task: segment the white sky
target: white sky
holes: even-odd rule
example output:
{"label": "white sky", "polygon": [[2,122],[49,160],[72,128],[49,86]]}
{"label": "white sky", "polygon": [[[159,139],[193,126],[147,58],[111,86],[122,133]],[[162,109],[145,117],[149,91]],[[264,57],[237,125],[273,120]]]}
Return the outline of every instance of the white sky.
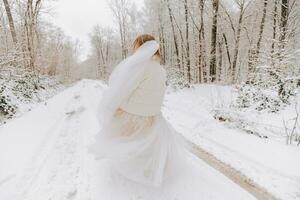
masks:
{"label": "white sky", "polygon": [[[82,49],[82,53],[81,60],[85,58],[89,52],[90,45],[89,40],[88,34],[91,32],[93,27],[98,24],[100,25],[113,27],[115,26],[111,11],[108,5],[108,0],[55,0],[54,12],[53,16],[51,20],[54,24],[62,28],[68,36],[72,37],[74,40],[78,38],[81,43]],[[130,0],[136,3],[139,8],[143,4],[143,0]]]}

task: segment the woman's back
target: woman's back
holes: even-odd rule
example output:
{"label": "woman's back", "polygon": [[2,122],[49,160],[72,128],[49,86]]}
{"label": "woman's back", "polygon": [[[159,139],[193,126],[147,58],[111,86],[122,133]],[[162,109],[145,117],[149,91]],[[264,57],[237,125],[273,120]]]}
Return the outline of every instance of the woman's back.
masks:
{"label": "woman's back", "polygon": [[166,77],[166,73],[162,66],[160,65],[158,61],[153,60],[149,60],[144,64],[148,65],[144,75],[142,79],[138,81],[136,86],[134,90],[126,100],[122,102],[121,109],[122,109],[129,113],[138,115],[143,116],[150,116],[159,115],[164,96],[166,85],[165,87]]}

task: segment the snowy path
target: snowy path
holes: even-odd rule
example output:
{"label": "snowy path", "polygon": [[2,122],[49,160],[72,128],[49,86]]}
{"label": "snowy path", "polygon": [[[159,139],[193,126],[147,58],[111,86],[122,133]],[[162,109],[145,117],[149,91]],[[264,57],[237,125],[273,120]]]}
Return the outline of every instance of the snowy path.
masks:
{"label": "snowy path", "polygon": [[155,200],[233,199],[242,200],[255,199],[251,195],[217,171],[193,156],[190,157],[190,168],[176,177],[172,177],[160,188],[150,188],[128,181],[111,171],[106,161],[96,161],[87,151],[86,146],[93,142],[93,137],[99,129],[96,116],[96,106],[101,96],[101,86],[100,82],[84,80],[51,99],[45,104],[40,105],[32,111],[0,128],[0,199],[11,200],[92,200],[96,199],[111,200],[144,200],[148,199]]}

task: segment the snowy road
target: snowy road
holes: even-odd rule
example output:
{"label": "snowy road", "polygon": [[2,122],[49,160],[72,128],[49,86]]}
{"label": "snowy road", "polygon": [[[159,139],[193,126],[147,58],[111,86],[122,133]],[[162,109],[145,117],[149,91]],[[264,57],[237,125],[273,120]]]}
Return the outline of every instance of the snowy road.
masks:
{"label": "snowy road", "polygon": [[210,167],[202,161],[192,156],[190,158],[190,169],[167,181],[161,189],[150,188],[133,183],[123,178],[111,171],[106,161],[96,161],[87,151],[87,146],[93,142],[93,137],[100,128],[97,121],[96,114],[97,104],[101,97],[102,86],[99,82],[84,80],[51,99],[23,116],[8,123],[0,128],[0,199],[11,200],[92,200],[96,199],[111,200],[141,200],[146,199],[157,200],[232,199],[242,200],[255,199],[251,195],[214,169]]}

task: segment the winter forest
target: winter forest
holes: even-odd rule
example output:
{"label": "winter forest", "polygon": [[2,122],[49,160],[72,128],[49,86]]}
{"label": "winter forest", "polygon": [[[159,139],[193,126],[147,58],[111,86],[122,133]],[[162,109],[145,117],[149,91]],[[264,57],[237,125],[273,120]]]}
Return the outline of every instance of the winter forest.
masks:
{"label": "winter forest", "polygon": [[[85,149],[99,129],[96,118],[98,105],[109,77],[115,66],[133,53],[132,43],[139,34],[152,34],[160,44],[161,62],[167,73],[167,91],[162,111],[165,117],[192,147],[194,154],[203,161],[200,165],[208,172],[215,175],[225,196],[210,196],[216,186],[207,184],[198,190],[203,193],[202,199],[241,199],[238,195],[249,193],[251,198],[244,196],[242,199],[271,199],[300,200],[300,1],[296,0],[97,0],[105,4],[111,16],[111,25],[101,24],[94,24],[87,35],[88,45],[48,19],[55,18],[57,0],[0,0],[0,199],[14,200],[25,199],[39,200],[48,199],[106,199],[193,199],[192,192],[184,196],[167,196],[175,193],[166,189],[163,197],[158,193],[151,191],[152,197],[146,197],[149,191],[125,183],[117,185],[106,177],[105,172],[99,172],[99,162],[93,159]],[[236,197],[225,194],[231,188],[230,184],[240,186],[236,191]],[[73,1],[69,1],[68,9],[72,9]],[[177,186],[178,191],[183,191],[184,186]],[[97,176],[108,182],[98,181]],[[17,192],[12,192],[16,187],[21,189]],[[96,0],[87,0],[87,4]],[[86,2],[82,1],[83,10]],[[90,48],[83,50],[84,45]],[[112,193],[120,195],[112,197]],[[127,196],[130,192],[134,196]]]}

